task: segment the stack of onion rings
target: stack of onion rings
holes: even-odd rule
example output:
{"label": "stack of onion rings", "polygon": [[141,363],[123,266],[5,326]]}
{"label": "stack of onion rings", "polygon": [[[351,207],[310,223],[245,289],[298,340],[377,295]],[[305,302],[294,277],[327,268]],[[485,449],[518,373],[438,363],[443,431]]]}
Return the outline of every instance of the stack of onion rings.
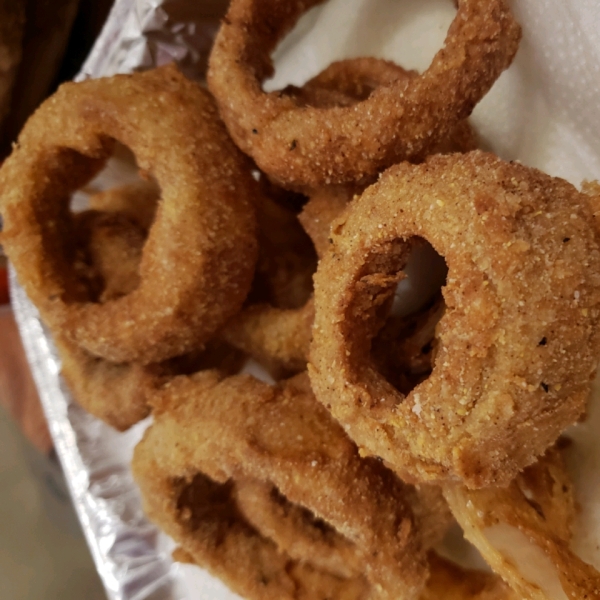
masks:
{"label": "stack of onion rings", "polygon": [[[371,598],[417,598],[426,583],[426,549],[439,540],[449,522],[434,490],[419,494],[416,489],[404,484],[377,461],[359,458],[356,447],[313,397],[305,373],[274,388],[245,375],[223,379],[211,372],[204,373],[174,380],[155,396],[154,406],[155,421],[134,453],[133,470],[143,495],[146,513],[179,542],[186,557],[211,569],[242,595],[260,600],[305,597],[354,598],[366,593]],[[330,545],[330,553],[323,552],[323,545]],[[420,527],[428,515],[429,526]]]}
{"label": "stack of onion rings", "polygon": [[[444,46],[422,76],[375,57],[337,61],[303,85],[265,94],[260,86],[273,71],[270,53],[303,13],[322,0],[233,0],[210,59],[209,84],[218,101],[170,68],[63,87],[30,121],[0,176],[0,201],[6,229],[2,239],[24,285],[55,336],[66,380],[80,404],[120,431],[153,412],[154,422],[135,452],[134,467],[148,514],[181,544],[174,558],[208,567],[239,593],[260,600],[334,599],[501,600],[600,596],[600,575],[569,549],[575,506],[571,483],[555,448],[526,470],[582,412],[600,347],[600,229],[594,222],[600,211],[600,185],[586,184],[583,195],[564,182],[480,152],[467,116],[514,56],[521,33],[504,0],[460,0]],[[132,148],[146,181],[94,195],[89,210],[74,215],[69,209],[69,195],[101,170],[116,142]],[[496,573],[482,573],[451,564],[440,541],[451,520],[450,509]],[[272,387],[239,372],[254,357],[277,382]],[[513,548],[536,551],[546,569],[539,579]],[[427,291],[413,273],[424,263],[431,268]],[[259,173],[230,141],[226,130],[263,171]],[[408,288],[417,302],[401,300]]]}

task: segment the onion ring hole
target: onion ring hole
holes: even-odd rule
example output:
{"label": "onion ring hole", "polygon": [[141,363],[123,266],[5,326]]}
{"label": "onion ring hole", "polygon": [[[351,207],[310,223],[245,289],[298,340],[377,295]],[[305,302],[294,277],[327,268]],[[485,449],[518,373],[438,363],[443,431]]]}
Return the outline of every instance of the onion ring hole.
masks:
{"label": "onion ring hole", "polygon": [[[369,22],[365,23],[363,18],[352,19],[353,28],[348,29],[347,39],[351,42],[351,51],[332,53],[335,47],[327,43],[330,38],[330,26],[334,23],[340,28],[338,20],[341,16],[343,2],[330,1],[313,7],[302,15],[290,32],[281,40],[271,55],[274,66],[274,74],[263,82],[263,90],[267,92],[283,90],[288,86],[301,86],[335,61],[355,56],[369,56],[390,60],[408,69],[425,70],[432,61],[437,51],[443,46],[446,33],[456,14],[456,4],[448,0],[430,0],[425,3],[419,0],[405,0],[398,2],[391,0],[373,0],[380,8],[370,7],[368,14]],[[310,60],[305,60],[306,48],[318,48],[318,52],[314,52]],[[380,39],[388,40],[385,45],[381,45]],[[382,36],[381,31],[391,33]],[[370,90],[364,99],[374,90]]]}
{"label": "onion ring hole", "polygon": [[87,302],[102,303],[127,295],[139,287],[140,281],[139,269],[143,247],[154,220],[161,193],[158,183],[150,174],[142,173],[131,150],[118,142],[114,142],[114,151],[100,172],[81,188],[72,193],[70,200],[69,234],[64,237],[65,255],[79,282],[87,291]]}
{"label": "onion ring hole", "polygon": [[371,342],[371,357],[379,373],[402,394],[406,395],[429,376],[432,370],[435,357],[435,328],[443,314],[445,306],[441,293],[441,287],[445,284],[448,269],[445,261],[425,239],[414,237],[407,241],[412,248],[403,272],[404,276],[396,286],[393,297],[384,305],[389,312],[383,323]]}

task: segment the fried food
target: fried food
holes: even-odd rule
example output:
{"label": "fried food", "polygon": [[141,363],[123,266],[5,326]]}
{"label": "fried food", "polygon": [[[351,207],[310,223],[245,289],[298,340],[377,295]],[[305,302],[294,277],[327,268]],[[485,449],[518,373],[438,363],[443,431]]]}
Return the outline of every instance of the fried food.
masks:
{"label": "fried food", "polygon": [[281,309],[268,304],[259,304],[250,306],[231,319],[220,333],[221,338],[255,359],[276,379],[305,370],[307,362],[312,335],[311,331],[314,318],[314,303],[311,298],[303,307],[295,309]]}
{"label": "fried food", "polygon": [[600,574],[571,551],[569,547],[572,524],[576,516],[574,491],[559,450],[552,447],[536,464],[528,468],[505,489],[468,490],[461,486],[450,486],[444,493],[455,516],[465,531],[465,535],[480,551],[492,568],[508,582],[520,598],[538,600],[600,597]]}
{"label": "fried food", "polygon": [[378,372],[396,389],[402,394],[407,395],[419,384],[426,380],[433,370],[434,358],[437,351],[437,345],[435,335],[435,329],[443,314],[445,306],[440,293],[422,309],[413,314],[405,316],[390,315],[383,327],[372,341],[371,350],[371,356]]}
{"label": "fried food", "polygon": [[413,78],[401,77],[391,83],[380,85],[365,99],[348,106],[323,107],[306,105],[302,99],[279,91],[265,94],[261,83],[274,72],[270,54],[303,13],[322,1],[233,0],[214,43],[209,63],[208,84],[218,103],[221,116],[236,144],[256,161],[257,165],[275,181],[284,186],[314,188],[327,184],[369,181],[385,168],[401,160],[420,161],[462,121],[485,94],[503,70],[509,66],[518,48],[521,32],[504,0],[461,0],[444,45],[423,74]]}
{"label": "fried food", "polygon": [[[301,88],[289,88],[285,90],[308,105],[322,108],[350,105],[358,100],[364,100],[380,85],[388,84],[395,80],[404,79],[413,79],[419,75],[414,71],[407,71],[394,63],[377,59],[360,58],[335,62]],[[321,186],[304,192],[310,197],[297,217],[313,243],[320,259],[330,245],[329,229],[332,222],[341,214],[352,198],[361,194],[366,189],[364,185],[341,184]],[[476,150],[479,146],[478,137],[467,119],[459,122],[447,138],[443,139],[431,150],[431,154],[464,153]]]}
{"label": "fried food", "polygon": [[61,359],[61,374],[78,404],[88,412],[119,431],[125,431],[149,415],[151,411],[150,403],[156,391],[176,376],[207,370],[217,369],[226,376],[238,373],[246,359],[245,355],[231,346],[219,340],[211,341],[204,347],[182,356],[173,358],[163,362],[143,366],[135,363],[116,363],[94,356],[62,336],[55,336],[54,341]]}
{"label": "fried food", "polygon": [[317,267],[317,256],[311,240],[303,229],[291,204],[294,200],[288,192],[278,189],[267,181],[261,179],[263,193],[257,198],[256,209],[258,227],[259,255],[254,279],[250,295],[252,302],[267,302],[278,308],[285,309],[296,309],[304,305],[312,294],[312,277]]}
{"label": "fried food", "polygon": [[[406,83],[419,77],[419,72],[412,70],[408,70],[390,61],[369,57],[362,57],[342,60],[333,63],[301,87],[289,86],[280,93],[292,96],[299,105],[322,109],[348,107],[365,100],[379,87]],[[479,141],[467,118],[457,123],[439,143],[431,147],[427,154],[466,152],[477,149]]]}
{"label": "fried food", "polygon": [[308,201],[304,206],[298,218],[305,230],[312,240],[320,260],[324,256],[331,243],[329,233],[331,224],[343,211],[355,195],[359,195],[362,189],[352,186],[332,185],[322,187],[314,191],[310,196]]}
{"label": "fried food", "polygon": [[94,210],[87,210],[74,216],[75,259],[73,264],[79,280],[87,282],[91,302],[104,303],[128,295],[138,288],[140,281],[139,267],[147,234],[140,226],[124,213],[118,212],[113,213]]}
{"label": "fried food", "polygon": [[[377,460],[359,458],[358,450],[313,396],[305,373],[274,387],[244,375],[224,379],[207,372],[190,377],[173,379],[153,400],[155,421],[134,453],[133,472],[143,494],[145,512],[182,546],[183,556],[217,574],[237,593],[260,600],[294,598],[417,598],[424,586],[427,573],[425,549],[440,539],[448,523],[443,507],[430,489],[421,496],[415,488],[404,484]],[[429,528],[420,526],[429,515]]]}
{"label": "fried food", "polygon": [[284,205],[288,202],[288,194],[263,181],[265,190],[256,206],[258,226],[259,256],[254,282],[246,306],[224,326],[219,335],[229,343],[255,359],[277,380],[306,370],[314,311],[312,299],[312,277],[316,269],[317,258],[312,242],[302,228],[295,213]]}
{"label": "fried food", "polygon": [[[196,84],[187,80],[172,66],[143,73],[63,85],[31,118],[21,134],[17,146],[0,171],[1,206],[5,228],[1,241],[17,272],[18,278],[51,330],[59,331],[88,352],[115,362],[152,363],[182,354],[206,342],[241,306],[249,290],[254,271],[257,247],[252,196],[259,193],[246,160],[230,141],[209,95]],[[161,189],[162,199],[143,250],[139,286],[129,294],[102,304],[87,301],[86,289],[70,263],[70,233],[73,227],[68,210],[69,194],[80,187],[101,167],[111,151],[111,139],[115,139],[132,149],[142,170],[154,176]]]}
{"label": "fried food", "polygon": [[89,209],[105,213],[117,213],[128,218],[135,223],[147,234],[155,218],[160,198],[160,189],[154,180],[141,180],[136,182],[114,187],[92,195],[89,200]]}
{"label": "fried food", "polygon": [[431,575],[425,591],[420,598],[421,600],[522,600],[497,575],[472,569],[465,569],[431,552],[430,557],[430,565]]}
{"label": "fried food", "polygon": [[[366,453],[382,457],[403,479],[422,481],[463,481],[469,488],[508,484],[521,469],[535,461],[583,411],[600,353],[600,251],[587,199],[568,183],[515,163],[508,163],[480,151],[463,155],[435,156],[418,166],[403,163],[389,170],[335,221],[331,231],[333,246],[320,262],[315,279],[315,319],[309,371],[315,394]],[[371,354],[371,341],[385,322],[394,290],[408,259],[411,243],[424,238],[444,257],[449,270],[443,290],[445,312],[436,329],[437,353],[431,375],[405,397],[378,372]]]}
{"label": "fried food", "polygon": [[149,399],[152,393],[162,383],[147,367],[129,363],[114,363],[92,355],[72,342],[67,337],[55,336],[54,341],[61,360],[61,374],[78,404],[90,413],[119,431],[124,431],[150,414]]}
{"label": "fried food", "polygon": [[25,0],[0,0],[0,128],[9,110],[12,91],[15,78],[22,55],[22,41],[25,18]]}
{"label": "fried food", "polygon": [[[150,398],[162,386],[175,376],[207,369],[218,369],[225,374],[234,374],[240,370],[246,358],[244,354],[221,340],[212,340],[208,344],[189,353],[163,362],[143,366],[135,363],[116,363],[94,356],[64,336],[55,335],[55,343],[61,359],[61,373],[77,402],[89,412],[119,431],[124,431],[150,414]],[[91,197],[90,206],[101,206],[111,212],[90,209],[74,216],[77,255],[76,266],[82,279],[87,282],[91,300],[103,303],[130,293],[139,286],[139,264],[147,233],[140,227],[148,215],[148,206],[140,203],[140,197],[131,193],[137,186],[111,189]]]}

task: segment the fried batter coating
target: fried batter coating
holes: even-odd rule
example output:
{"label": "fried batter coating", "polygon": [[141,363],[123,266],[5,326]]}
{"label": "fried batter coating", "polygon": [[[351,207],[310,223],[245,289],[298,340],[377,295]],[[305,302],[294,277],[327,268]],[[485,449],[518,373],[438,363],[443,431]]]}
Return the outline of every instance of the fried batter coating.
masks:
{"label": "fried batter coating", "polygon": [[90,298],[91,301],[102,303],[124,296],[134,291],[140,284],[139,268],[147,233],[126,215],[120,212],[102,212],[95,210],[87,210],[74,216],[74,234],[76,247],[74,267],[81,279],[88,282]]}
{"label": "fried batter coating", "polygon": [[361,562],[353,544],[320,519],[316,519],[310,511],[290,502],[270,484],[254,480],[238,480],[236,484],[235,496],[241,513],[263,536],[274,541],[280,550],[286,553],[294,560],[305,561],[309,558],[312,565],[319,569],[345,579],[361,577]]}
{"label": "fried batter coating", "polygon": [[399,391],[404,394],[408,394],[417,385],[426,379],[431,373],[436,352],[435,329],[444,312],[444,304],[440,294],[421,310],[405,317],[389,316],[384,325],[372,342],[372,359],[379,373]]}
{"label": "fried batter coating", "polygon": [[[262,600],[330,598],[418,598],[427,578],[426,549],[443,535],[449,521],[428,511],[440,511],[439,493],[421,493],[400,481],[376,459],[361,459],[355,446],[312,395],[306,373],[273,387],[245,375],[222,379],[209,371],[187,378],[176,378],[157,395],[153,403],[155,422],[134,452],[133,471],[142,492],[146,514],[179,543],[185,557],[217,574],[238,594]],[[427,517],[438,523],[437,532],[422,526]]]}
{"label": "fried batter coating", "polygon": [[[215,41],[209,62],[208,84],[218,103],[221,116],[237,145],[254,159],[259,167],[284,188],[317,187],[329,184],[369,182],[383,169],[401,160],[420,161],[463,120],[469,116],[473,108],[486,93],[503,70],[509,66],[517,50],[521,34],[505,0],[459,0],[457,14],[449,30],[443,47],[423,74],[413,78],[400,78],[378,86],[369,96],[349,105],[338,106],[335,99],[340,94],[318,92],[316,106],[306,104],[305,97],[279,91],[264,93],[261,83],[273,73],[271,52],[304,12],[323,1],[233,0]],[[323,108],[332,100],[337,105]]]}
{"label": "fried batter coating", "polygon": [[244,354],[224,342],[217,340],[207,343],[205,347],[181,356],[159,363],[144,365],[132,363],[115,363],[92,355],[63,336],[55,336],[54,340],[61,360],[61,375],[65,380],[76,402],[88,412],[119,431],[124,431],[148,416],[151,411],[150,403],[156,391],[176,376],[200,371],[217,369],[226,376],[238,373],[246,359]]}
{"label": "fried batter coating", "polygon": [[119,431],[124,431],[150,414],[149,399],[156,388],[160,386],[161,381],[146,367],[128,363],[114,363],[94,356],[64,337],[55,336],[54,341],[61,360],[61,373],[75,399],[85,410]]}
{"label": "fried batter coating", "polygon": [[141,181],[114,187],[93,195],[89,200],[89,209],[109,213],[118,213],[127,217],[134,222],[146,233],[150,230],[151,226],[154,221],[160,198],[160,189],[154,181],[139,180]]}
{"label": "fried batter coating", "polygon": [[261,304],[249,306],[228,322],[219,335],[227,342],[251,356],[267,369],[276,380],[288,374],[296,373],[306,369],[312,335],[311,331],[314,318],[314,303],[311,298],[304,306],[297,309],[280,309],[268,304]]}
{"label": "fried batter coating", "polygon": [[431,552],[430,559],[431,575],[425,591],[419,600],[520,600],[514,592],[496,575],[490,573],[462,568]]}
{"label": "fried batter coating", "polygon": [[300,106],[311,106],[317,108],[332,108],[352,105],[359,101],[366,100],[377,87],[384,85],[390,85],[419,75],[416,71],[409,71],[390,61],[369,57],[361,57],[342,60],[334,62],[320,73],[305,83],[302,87],[288,86],[280,93],[293,97]]}
{"label": "fried batter coating", "polygon": [[320,187],[311,194],[309,200],[304,206],[298,218],[305,230],[312,240],[320,260],[327,251],[330,245],[330,237],[329,233],[331,224],[343,211],[355,195],[359,194],[363,190],[352,186],[331,186]]}
{"label": "fried batter coating", "polygon": [[226,324],[219,334],[226,341],[258,361],[277,380],[306,370],[314,311],[312,299],[312,277],[316,269],[317,257],[311,241],[301,226],[295,213],[274,200],[275,196],[282,195],[281,202],[285,202],[288,194],[265,182],[266,189],[256,203],[258,224],[259,256],[254,282],[246,306]]}
{"label": "fried batter coating", "polygon": [[[600,351],[600,251],[587,199],[567,182],[478,151],[468,154],[438,155],[417,166],[404,163],[385,172],[332,226],[333,245],[320,263],[315,279],[315,320],[309,370],[315,394],[366,453],[381,457],[407,480],[436,481],[462,480],[471,489],[493,484],[504,485],[555,441],[561,432],[583,412]],[[371,355],[371,341],[385,320],[389,299],[404,268],[413,238],[424,238],[445,258],[449,271],[443,293],[446,309],[436,331],[437,352],[432,374],[405,397],[379,374]]]}
{"label": "fried batter coating", "polygon": [[[52,331],[60,332],[91,353],[115,362],[151,363],[180,355],[204,343],[242,306],[253,278],[257,247],[252,196],[260,192],[251,176],[249,163],[234,146],[220,122],[211,96],[198,85],[184,78],[172,65],[151,71],[63,85],[28,121],[11,156],[0,170],[0,206],[6,227],[1,240],[22,284]],[[72,227],[68,212],[69,195],[90,179],[110,154],[113,138],[132,149],[142,170],[156,178],[163,196],[143,251],[140,269],[140,285],[131,293],[103,304],[86,302],[84,286],[71,266],[69,241]]]}
{"label": "fried batter coating", "polygon": [[[406,69],[390,61],[368,57],[341,60],[333,63],[301,87],[289,86],[280,93],[292,96],[300,105],[323,109],[328,108],[351,106],[358,102],[366,100],[379,86],[387,86],[416,79],[420,74],[416,71]],[[477,149],[478,145],[477,135],[467,119],[461,121],[437,144],[431,147],[427,154],[466,152]]]}
{"label": "fried batter coating", "polygon": [[317,267],[317,257],[311,240],[302,227],[295,212],[288,204],[290,193],[276,188],[267,181],[261,181],[263,192],[255,201],[258,227],[259,253],[255,276],[250,296],[253,302],[267,302],[280,309],[294,309],[302,307],[312,295],[312,277]]}
{"label": "fried batter coating", "polygon": [[552,447],[538,462],[524,471],[505,489],[492,488],[472,491],[458,485],[448,487],[444,492],[455,516],[465,531],[465,535],[480,551],[491,567],[509,583],[520,598],[535,600],[582,598],[600,598],[600,575],[592,566],[585,563],[570,550],[571,526],[576,514],[574,491],[559,450]]}
{"label": "fried batter coating", "polygon": [[[92,355],[63,336],[55,335],[55,341],[61,360],[61,372],[77,402],[89,412],[121,432],[149,415],[150,409],[149,402],[154,392],[176,375],[186,374],[205,369],[217,369],[226,374],[238,373],[246,359],[245,355],[221,340],[215,340],[185,355],[159,363],[142,366],[134,363],[115,363]],[[88,283],[90,299],[102,303],[131,293],[139,284],[139,265],[143,246],[147,233],[140,226],[144,218],[135,209],[140,198],[131,195],[132,189],[117,188],[92,197],[89,204],[115,210],[109,213],[90,209],[74,216],[78,264],[76,267]],[[140,212],[147,215],[147,206],[142,206]]]}

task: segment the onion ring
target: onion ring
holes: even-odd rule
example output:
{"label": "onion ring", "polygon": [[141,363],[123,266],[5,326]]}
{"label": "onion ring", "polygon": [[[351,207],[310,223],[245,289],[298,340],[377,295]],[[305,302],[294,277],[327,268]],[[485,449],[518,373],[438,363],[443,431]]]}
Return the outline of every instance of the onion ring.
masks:
{"label": "onion ring", "polygon": [[[196,84],[186,80],[172,65],[144,73],[64,85],[31,118],[20,135],[17,146],[0,171],[1,208],[4,219],[3,245],[17,272],[20,281],[52,331],[60,331],[89,352],[116,362],[155,362],[184,353],[204,342],[242,306],[253,276],[257,245],[251,195],[259,193],[244,157],[237,151],[219,122],[211,97]],[[85,294],[66,256],[69,231],[68,199],[70,192],[84,184],[109,156],[112,138],[131,148],[141,168],[156,177],[162,191],[162,200],[143,252],[139,287],[128,295],[104,304],[85,302]]]}
{"label": "onion ring", "polygon": [[[357,449],[314,398],[305,373],[274,388],[245,375],[222,379],[208,372],[188,378],[176,378],[155,397],[154,422],[134,452],[133,471],[142,493],[146,513],[182,546],[184,556],[214,572],[239,594],[260,600],[304,597],[355,598],[369,592],[369,598],[416,598],[426,583],[426,547],[439,540],[449,522],[443,517],[436,532],[422,528],[430,505],[440,511],[439,504],[402,482],[376,460],[359,458]],[[294,558],[314,531],[317,522],[329,532],[319,537],[318,549],[329,539],[338,558],[352,549],[358,560],[344,563],[352,577],[344,579],[337,564],[330,572],[320,552],[303,554],[302,561]],[[276,525],[263,511],[274,500],[283,507],[282,523]],[[304,542],[295,547],[286,533],[291,528],[303,531]],[[256,530],[256,524],[263,524],[273,539]],[[268,483],[271,500],[265,498],[263,485]],[[235,498],[237,493],[245,497],[238,503]],[[329,587],[329,595],[324,593],[322,585]],[[243,510],[251,512],[250,523]],[[353,565],[361,566],[358,576]]]}
{"label": "onion ring", "polygon": [[[176,375],[217,368],[225,374],[235,374],[241,369],[245,356],[224,342],[217,340],[210,341],[205,347],[161,363],[143,366],[133,363],[114,363],[92,355],[63,336],[55,335],[54,340],[61,359],[61,373],[77,402],[90,413],[119,431],[124,431],[147,416],[150,411],[150,399],[154,392]],[[81,257],[79,271],[88,279],[91,298],[102,302],[128,294],[139,285],[139,264],[146,235],[140,224],[147,224],[148,206],[139,204],[140,197],[133,193],[139,186],[118,187],[90,198],[90,206],[103,206],[111,211],[88,210],[76,215],[74,221],[78,252]]]}
{"label": "onion ring", "polygon": [[163,362],[144,366],[133,363],[115,363],[93,356],[64,337],[55,336],[54,341],[61,359],[61,374],[77,403],[87,411],[118,431],[125,431],[149,415],[151,411],[151,400],[156,392],[176,376],[200,371],[218,369],[223,375],[232,375],[238,373],[246,359],[243,354],[222,341],[216,340],[209,342],[205,347],[182,356],[173,358]]}
{"label": "onion ring", "polygon": [[291,96],[280,92],[264,93],[261,83],[274,72],[270,54],[280,39],[290,30],[301,15],[322,0],[279,2],[275,0],[233,0],[222,24],[211,53],[207,78],[209,86],[217,101],[221,116],[237,145],[254,159],[260,168],[281,185],[317,187],[324,184],[367,181],[384,168],[401,160],[421,161],[461,120],[465,119],[504,69],[509,66],[517,50],[521,32],[504,0],[461,0],[443,48],[436,54],[430,67],[419,77],[378,87],[368,98],[353,105],[326,109],[304,106]]}
{"label": "onion ring", "polygon": [[[219,334],[222,339],[254,358],[277,380],[305,370],[311,338],[311,331],[314,314],[314,305],[312,301],[312,277],[316,269],[317,258],[311,241],[301,227],[295,214],[274,200],[281,191],[264,181],[266,189],[256,206],[257,212],[259,247],[259,258],[253,286],[246,305],[238,314],[228,321]],[[280,200],[285,204],[287,192]]]}
{"label": "onion ring", "polygon": [[[341,60],[333,63],[301,87],[289,86],[280,93],[293,97],[299,105],[322,109],[349,106],[365,100],[379,87],[392,85],[416,79],[419,75],[417,71],[406,69],[390,61],[368,57]],[[466,152],[477,149],[479,142],[474,130],[467,119],[458,122],[440,142],[432,147],[427,154]]]}
{"label": "onion ring", "polygon": [[[366,453],[381,456],[403,479],[429,481],[461,480],[470,488],[507,484],[525,466],[532,463],[584,409],[600,350],[598,319],[600,311],[600,250],[586,197],[564,181],[478,151],[468,154],[438,155],[417,166],[404,163],[389,170],[332,225],[333,246],[320,262],[315,279],[315,321],[309,371],[315,393]],[[438,351],[432,374],[405,397],[381,376],[370,357],[370,342],[384,321],[388,302],[407,260],[408,246],[415,237],[425,238],[446,260],[449,270],[443,294],[447,309],[437,327]]]}
{"label": "onion ring", "polygon": [[536,600],[565,600],[569,598],[600,598],[600,573],[584,562],[570,550],[571,526],[576,514],[574,491],[559,451],[552,447],[539,462],[525,470],[507,489],[468,490],[461,486],[449,486],[445,491],[445,495],[455,516],[463,528],[466,536],[480,551],[492,568],[508,582],[520,598]]}

